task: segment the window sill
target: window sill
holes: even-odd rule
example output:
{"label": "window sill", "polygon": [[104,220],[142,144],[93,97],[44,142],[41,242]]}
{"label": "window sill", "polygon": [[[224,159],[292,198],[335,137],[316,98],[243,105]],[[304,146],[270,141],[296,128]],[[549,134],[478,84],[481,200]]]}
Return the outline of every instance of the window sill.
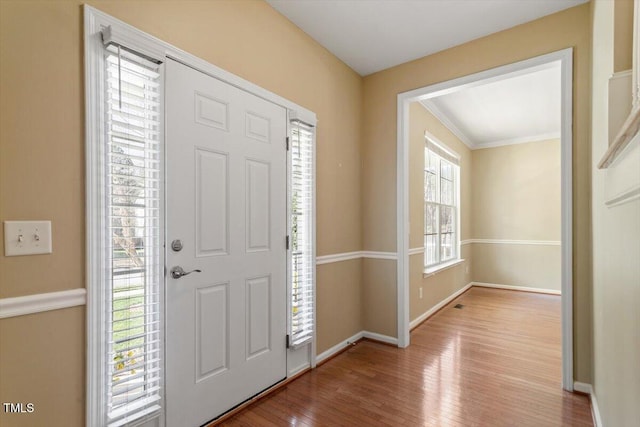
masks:
{"label": "window sill", "polygon": [[458,265],[463,263],[466,259],[456,259],[451,261],[428,268],[425,268],[423,274],[423,279],[434,275],[442,271]]}

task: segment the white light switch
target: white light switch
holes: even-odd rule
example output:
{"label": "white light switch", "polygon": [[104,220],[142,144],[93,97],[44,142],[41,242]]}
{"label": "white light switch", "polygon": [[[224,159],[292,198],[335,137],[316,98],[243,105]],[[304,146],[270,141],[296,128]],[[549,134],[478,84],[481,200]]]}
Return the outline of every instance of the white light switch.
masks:
{"label": "white light switch", "polygon": [[42,254],[52,253],[51,221],[4,221],[4,256],[12,256]]}

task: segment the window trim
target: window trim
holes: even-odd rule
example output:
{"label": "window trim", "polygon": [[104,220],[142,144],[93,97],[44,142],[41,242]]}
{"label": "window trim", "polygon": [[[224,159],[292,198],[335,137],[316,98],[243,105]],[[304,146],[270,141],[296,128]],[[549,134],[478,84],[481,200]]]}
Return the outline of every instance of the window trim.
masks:
{"label": "window trim", "polygon": [[[460,155],[449,148],[429,132],[425,131],[425,153],[424,157],[426,158],[427,150],[431,150],[433,155],[438,156],[440,169],[443,160],[449,163],[453,167],[454,173],[453,181],[454,187],[454,205],[447,205],[440,202],[442,201],[432,202],[427,201],[423,198],[423,217],[426,217],[426,205],[429,203],[441,206],[455,207],[455,217],[454,244],[455,252],[454,257],[449,259],[431,264],[426,263],[427,248],[424,244],[423,265],[423,271],[424,277],[430,276],[440,271],[451,267],[457,265],[463,261],[461,254],[461,209],[460,186],[461,169],[460,164]],[[438,195],[440,195],[441,185],[441,175],[440,172],[436,175],[436,182]],[[438,242],[440,242],[440,225],[438,220]],[[423,229],[423,236],[426,236],[426,220]],[[440,258],[440,243],[438,246],[438,258]],[[424,173],[427,174],[427,166],[425,163],[424,168]],[[431,149],[430,146],[435,146],[435,150]]]}
{"label": "window trim", "polygon": [[[101,314],[105,309],[101,289],[95,288],[94,284],[99,283],[105,251],[94,245],[103,228],[100,216],[102,205],[98,190],[103,183],[103,171],[100,167],[100,142],[103,129],[103,94],[101,60],[103,44],[101,30],[109,29],[107,36],[113,42],[127,47],[150,58],[165,62],[168,57],[199,71],[288,109],[289,118],[295,117],[304,122],[316,126],[317,122],[315,113],[299,105],[176,47],[152,36],[89,5],[83,5],[84,29],[85,119],[85,163],[86,279],[86,333],[87,340],[86,363],[86,425],[101,425],[102,419],[101,405],[103,400],[104,378],[103,366],[98,361],[105,349],[104,336],[97,332],[102,320]],[[316,331],[309,347],[287,355],[287,377],[291,376],[308,367],[316,367]],[[159,424],[164,426],[164,413],[166,409],[164,402]],[[316,237],[314,228],[313,241],[313,260],[316,253]],[[138,424],[146,421],[150,418],[143,418],[133,423]],[[315,225],[315,195],[314,191],[313,212]],[[313,163],[315,172],[315,143]],[[315,285],[313,303],[315,308]]]}
{"label": "window trim", "polygon": [[430,277],[442,271],[456,266],[463,263],[466,259],[460,258],[449,260],[443,263],[424,269],[423,274],[423,278]]}

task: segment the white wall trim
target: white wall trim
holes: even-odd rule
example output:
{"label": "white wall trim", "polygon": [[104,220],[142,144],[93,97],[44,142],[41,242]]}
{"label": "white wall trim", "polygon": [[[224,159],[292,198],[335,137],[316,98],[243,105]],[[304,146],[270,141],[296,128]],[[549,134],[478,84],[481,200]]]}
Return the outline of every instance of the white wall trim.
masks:
{"label": "white wall trim", "polygon": [[325,360],[330,358],[347,347],[354,344],[363,338],[367,338],[376,341],[393,345],[397,345],[398,341],[397,338],[363,330],[344,340],[321,353],[316,356],[316,363],[320,363]]}
{"label": "white wall trim", "polygon": [[316,356],[316,363],[318,364],[327,359],[331,357],[345,348],[356,343],[358,341],[364,337],[364,331],[361,331],[342,341],[321,353]]}
{"label": "white wall trim", "polygon": [[356,251],[354,252],[340,253],[320,256],[316,257],[316,264],[319,265],[337,262],[349,260],[362,258],[362,251]]}
{"label": "white wall trim", "polygon": [[443,263],[438,265],[423,269],[423,278],[427,278],[435,275],[445,270],[452,268],[461,264],[465,262],[466,260],[462,258],[458,258],[448,262]]}
{"label": "white wall trim", "polygon": [[594,424],[594,427],[603,427],[603,423],[601,417],[597,400],[595,393],[596,392],[592,392],[590,395],[591,403],[591,408],[592,416]]}
{"label": "white wall trim", "polygon": [[432,114],[449,130],[465,144],[468,148],[472,150],[478,148],[477,144],[473,142],[470,138],[451,121],[450,118],[439,109],[434,102],[429,99],[425,99],[420,103]]}
{"label": "white wall trim", "polygon": [[584,383],[580,382],[574,382],[574,391],[576,391],[589,395],[591,403],[591,410],[594,427],[602,427],[603,425],[597,401],[595,393],[593,388],[591,384]]}
{"label": "white wall trim", "polygon": [[621,193],[616,196],[611,198],[604,203],[608,208],[615,207],[640,198],[640,185],[637,185]]}
{"label": "white wall trim", "polygon": [[397,338],[373,332],[367,331],[363,331],[362,334],[363,334],[363,338],[367,338],[376,341],[393,345],[397,345],[398,341]]}
{"label": "white wall trim", "polygon": [[552,132],[540,134],[522,136],[520,137],[494,141],[482,142],[473,141],[463,131],[458,128],[448,116],[441,111],[431,99],[424,99],[420,103],[438,119],[441,123],[464,143],[469,149],[474,150],[499,147],[534,142],[538,142],[553,139],[559,139],[561,136],[561,132]]}
{"label": "white wall trim", "polygon": [[343,261],[363,258],[396,260],[398,255],[394,252],[361,251],[353,251],[355,252],[340,253],[320,256],[316,257],[316,265],[320,265],[325,264]]}
{"label": "white wall trim", "polygon": [[561,241],[539,240],[519,240],[497,239],[469,239],[464,241],[464,244],[472,243],[483,244],[502,244],[525,245],[540,245],[557,246],[561,246]]}
{"label": "white wall trim", "polygon": [[577,382],[574,382],[574,391],[590,395],[593,393],[593,389],[591,384],[584,383],[575,381]]}
{"label": "white wall trim", "polygon": [[287,379],[288,378],[292,377],[308,369],[311,369],[311,364],[310,362],[306,362],[294,368],[288,369]]}
{"label": "white wall trim", "polygon": [[573,122],[573,48],[567,48],[562,50],[453,79],[397,94],[397,175],[396,182],[397,194],[396,198],[397,212],[396,236],[398,256],[397,271],[397,318],[399,346],[406,347],[409,343],[409,252],[409,158],[408,154],[409,140],[409,105],[413,102],[419,102],[467,88],[501,80],[537,70],[553,67],[560,61],[561,77],[561,197],[562,317],[562,387],[569,391],[573,390],[573,226],[572,218],[573,202],[572,168]]}
{"label": "white wall trim", "polygon": [[492,288],[499,289],[520,291],[538,293],[556,295],[561,295],[561,291],[559,290],[540,288],[511,285],[498,284],[482,282],[472,282],[472,285],[476,287]]}
{"label": "white wall trim", "polygon": [[462,294],[472,287],[472,283],[469,283],[462,288],[457,291],[441,301],[415,319],[410,322],[410,329],[412,330],[420,324],[432,316],[438,311],[445,306]]}
{"label": "white wall trim", "polygon": [[558,139],[562,136],[560,132],[551,132],[549,133],[539,134],[535,135],[531,135],[508,139],[476,144],[473,150],[500,147],[504,146],[521,144],[546,141],[553,139]]}
{"label": "white wall trim", "polygon": [[77,289],[15,297],[0,299],[0,319],[32,314],[78,306],[86,304],[86,289],[82,288]]}
{"label": "white wall trim", "polygon": [[473,243],[473,239],[468,239],[464,240],[461,240],[460,243],[461,247],[463,245],[467,245]]}
{"label": "white wall trim", "polygon": [[618,155],[614,161],[608,166],[605,172],[606,179],[605,184],[605,204],[609,209],[632,201],[640,198],[640,175],[638,172],[638,164],[640,164],[640,133],[638,133]]}
{"label": "white wall trim", "polygon": [[423,254],[425,250],[425,248],[423,247],[415,247],[417,248],[413,248],[409,249],[408,254],[410,255]]}
{"label": "white wall trim", "polygon": [[379,259],[396,260],[398,259],[397,254],[398,253],[392,252],[386,252],[366,251],[362,251],[362,257],[364,258]]}

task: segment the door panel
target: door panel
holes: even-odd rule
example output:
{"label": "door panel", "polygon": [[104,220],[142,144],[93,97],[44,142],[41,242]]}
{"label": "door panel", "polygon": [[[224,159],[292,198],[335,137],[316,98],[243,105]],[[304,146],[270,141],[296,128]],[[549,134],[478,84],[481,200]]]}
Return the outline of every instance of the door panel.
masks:
{"label": "door panel", "polygon": [[[167,426],[196,426],[207,422],[286,377],[286,149],[286,110],[278,106],[169,59],[166,69],[167,213],[167,270],[179,265],[186,271],[201,270],[177,279],[168,276],[166,305],[167,393]],[[174,239],[183,241],[183,250],[176,252],[170,249]]]}
{"label": "door panel", "polygon": [[246,181],[247,185],[246,192],[247,197],[245,217],[246,217],[246,235],[247,239],[246,246],[248,252],[268,251],[270,246],[270,211],[269,207],[270,201],[270,164],[253,160],[247,160],[246,167]]}
{"label": "door panel", "polygon": [[228,154],[213,152],[197,148],[195,165],[196,169],[195,210],[196,214],[195,233],[197,251],[195,256],[227,255],[229,242],[229,217],[228,213],[229,203],[228,198],[229,194],[228,161]]}
{"label": "door panel", "polygon": [[271,324],[271,317],[269,300],[271,292],[271,277],[265,276],[247,280],[247,298],[246,303],[247,323],[247,329],[246,333],[247,341],[247,359],[255,357],[271,349],[271,338],[270,334]]}
{"label": "door panel", "polygon": [[229,322],[228,318],[229,306],[228,292],[229,283],[196,289],[196,366],[197,372],[196,381],[200,381],[228,369],[229,331]]}

